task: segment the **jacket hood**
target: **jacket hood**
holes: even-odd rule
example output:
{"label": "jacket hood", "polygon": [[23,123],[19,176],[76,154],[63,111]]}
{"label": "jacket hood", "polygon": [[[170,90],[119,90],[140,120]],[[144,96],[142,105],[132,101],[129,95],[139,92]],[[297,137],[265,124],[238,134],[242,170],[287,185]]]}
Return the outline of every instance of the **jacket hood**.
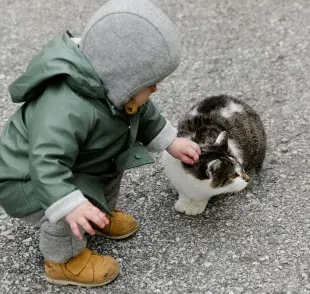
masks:
{"label": "jacket hood", "polygon": [[40,51],[36,54],[27,67],[26,72],[9,86],[9,91],[13,102],[17,103],[24,102],[35,99],[41,95],[49,83],[58,79],[63,80],[69,85],[72,90],[86,97],[97,98],[106,98],[106,91],[100,79],[92,65],[88,60],[81,52],[79,48],[71,39],[68,32],[63,32],[52,40]]}
{"label": "jacket hood", "polygon": [[149,0],[111,0],[104,4],[91,18],[85,28],[82,38],[80,48],[84,54],[92,64],[108,92],[107,93],[108,98],[118,109],[123,104],[127,102],[136,94],[141,90],[157,83],[161,81],[176,69],[180,61],[180,41],[177,29],[164,12],[157,6]]}

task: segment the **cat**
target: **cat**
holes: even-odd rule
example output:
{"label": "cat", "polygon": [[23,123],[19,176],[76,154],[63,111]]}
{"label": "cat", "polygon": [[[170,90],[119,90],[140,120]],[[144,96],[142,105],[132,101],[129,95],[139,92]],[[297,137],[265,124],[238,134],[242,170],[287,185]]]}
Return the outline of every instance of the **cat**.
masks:
{"label": "cat", "polygon": [[266,149],[266,134],[261,120],[258,114],[248,105],[244,102],[231,96],[223,95],[219,95],[206,98],[192,107],[178,125],[178,137],[185,137],[195,142],[200,146],[201,152],[199,160],[193,165],[186,164],[174,158],[166,151],[163,153],[163,163],[165,172],[172,184],[178,192],[179,198],[175,204],[175,209],[180,212],[184,212],[189,215],[194,215],[201,214],[205,209],[210,198],[215,195],[241,191],[248,185],[250,179],[248,173],[253,170],[260,171],[265,157]]}

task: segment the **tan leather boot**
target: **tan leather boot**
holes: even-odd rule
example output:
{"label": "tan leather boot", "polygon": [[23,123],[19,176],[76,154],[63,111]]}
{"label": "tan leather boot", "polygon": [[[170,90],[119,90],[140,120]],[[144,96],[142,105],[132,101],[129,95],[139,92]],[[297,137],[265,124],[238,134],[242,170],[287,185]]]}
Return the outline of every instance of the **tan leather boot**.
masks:
{"label": "tan leather boot", "polygon": [[115,259],[109,256],[102,256],[95,253],[86,248],[80,253],[80,254],[72,258],[67,262],[62,264],[58,264],[48,260],[44,260],[45,274],[45,279],[50,283],[62,285],[73,285],[90,287],[103,286],[113,281],[119,275],[119,264]]}
{"label": "tan leather boot", "polygon": [[118,239],[116,240],[124,239],[129,237],[138,231],[139,227],[139,225],[134,217],[129,215],[125,213],[120,210],[114,209],[113,212],[113,216],[107,216],[109,220],[109,224],[102,229],[96,226],[94,226],[94,228],[96,232],[96,234],[103,236],[110,239]]}

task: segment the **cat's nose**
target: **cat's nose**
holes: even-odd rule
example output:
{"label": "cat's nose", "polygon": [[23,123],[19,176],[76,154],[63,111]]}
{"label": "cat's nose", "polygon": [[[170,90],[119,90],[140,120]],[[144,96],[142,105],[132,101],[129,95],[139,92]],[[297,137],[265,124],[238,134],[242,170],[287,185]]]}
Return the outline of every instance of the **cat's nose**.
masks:
{"label": "cat's nose", "polygon": [[249,182],[250,178],[248,175],[249,174],[244,173],[243,172],[242,177],[246,182]]}

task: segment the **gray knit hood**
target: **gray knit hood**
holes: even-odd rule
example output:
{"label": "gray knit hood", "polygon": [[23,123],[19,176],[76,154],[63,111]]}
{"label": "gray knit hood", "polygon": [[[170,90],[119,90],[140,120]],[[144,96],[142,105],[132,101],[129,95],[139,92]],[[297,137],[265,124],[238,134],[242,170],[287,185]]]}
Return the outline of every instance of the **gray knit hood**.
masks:
{"label": "gray knit hood", "polygon": [[178,31],[174,25],[163,11],[157,6],[149,0],[111,0],[106,3],[92,16],[87,25],[82,36],[80,47],[83,53],[89,60],[95,69],[108,92],[107,95],[109,99],[115,107],[119,108],[141,90],[157,83],[161,81],[176,69],[180,61],[180,43]]}

